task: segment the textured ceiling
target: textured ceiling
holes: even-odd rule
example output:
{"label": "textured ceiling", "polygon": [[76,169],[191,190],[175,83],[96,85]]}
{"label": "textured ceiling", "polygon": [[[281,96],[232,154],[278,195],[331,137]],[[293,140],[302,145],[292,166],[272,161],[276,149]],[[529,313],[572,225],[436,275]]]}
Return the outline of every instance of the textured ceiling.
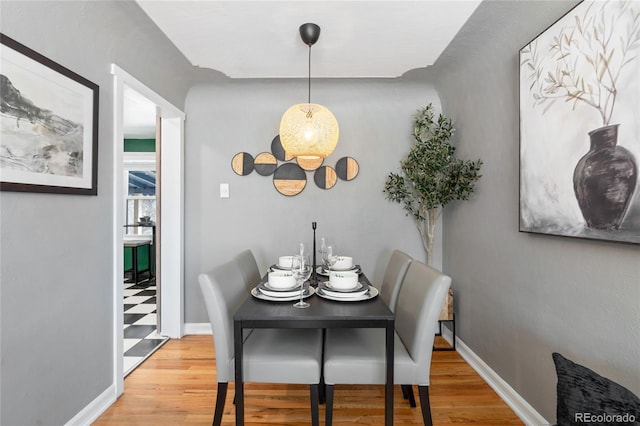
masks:
{"label": "textured ceiling", "polygon": [[412,69],[429,66],[435,61],[482,0],[367,1],[363,0],[339,1],[290,1],[152,0],[137,0],[138,4],[194,66],[216,70],[232,78],[289,78],[308,77],[308,49],[299,36],[298,27],[305,22],[313,22],[321,27],[320,39],[312,48],[311,77],[344,78],[390,78],[397,77]]}

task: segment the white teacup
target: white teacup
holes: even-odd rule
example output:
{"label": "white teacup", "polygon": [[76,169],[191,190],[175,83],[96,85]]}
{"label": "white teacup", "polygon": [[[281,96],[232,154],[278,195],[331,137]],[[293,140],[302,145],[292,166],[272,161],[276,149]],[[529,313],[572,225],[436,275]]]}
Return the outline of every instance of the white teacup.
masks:
{"label": "white teacup", "polygon": [[337,256],[334,263],[331,267],[332,270],[339,271],[343,271],[351,269],[353,266],[353,258],[348,256]]}
{"label": "white teacup", "polygon": [[[298,266],[299,262],[298,259],[294,259],[294,256],[280,256],[278,262],[278,266],[282,268],[289,269],[293,267]],[[292,261],[295,262],[292,266]]]}
{"label": "white teacup", "polygon": [[284,271],[273,271],[268,273],[268,280],[269,286],[275,289],[289,289],[295,287],[296,281],[294,277],[292,272]]}
{"label": "white teacup", "polygon": [[347,271],[343,272],[339,271],[331,271],[329,277],[329,284],[331,288],[338,290],[350,290],[355,288],[358,284],[358,274],[355,272]]}

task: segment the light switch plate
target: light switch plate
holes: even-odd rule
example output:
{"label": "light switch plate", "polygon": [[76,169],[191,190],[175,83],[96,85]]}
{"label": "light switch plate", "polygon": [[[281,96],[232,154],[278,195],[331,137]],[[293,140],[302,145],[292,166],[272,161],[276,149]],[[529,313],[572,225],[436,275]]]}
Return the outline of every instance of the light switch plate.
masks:
{"label": "light switch plate", "polygon": [[230,194],[229,193],[229,184],[227,183],[221,183],[220,186],[220,198],[229,198]]}

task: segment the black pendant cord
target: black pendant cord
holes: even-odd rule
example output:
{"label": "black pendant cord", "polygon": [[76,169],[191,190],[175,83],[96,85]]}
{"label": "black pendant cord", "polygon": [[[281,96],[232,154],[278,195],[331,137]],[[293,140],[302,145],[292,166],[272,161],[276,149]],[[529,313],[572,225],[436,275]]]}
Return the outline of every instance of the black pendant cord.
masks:
{"label": "black pendant cord", "polygon": [[311,45],[309,45],[308,64],[308,102],[310,105],[311,82]]}

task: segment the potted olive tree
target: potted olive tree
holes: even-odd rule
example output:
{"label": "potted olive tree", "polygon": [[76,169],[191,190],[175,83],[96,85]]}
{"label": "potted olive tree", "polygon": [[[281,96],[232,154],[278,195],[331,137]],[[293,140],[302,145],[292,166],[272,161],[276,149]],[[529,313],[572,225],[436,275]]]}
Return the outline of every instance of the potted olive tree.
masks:
{"label": "potted olive tree", "polygon": [[[435,235],[435,228],[445,206],[455,200],[467,200],[474,191],[474,186],[480,177],[481,160],[471,161],[464,161],[455,157],[455,147],[449,142],[454,132],[452,120],[440,114],[435,121],[432,103],[425,107],[418,109],[414,117],[413,135],[415,142],[406,158],[401,161],[401,173],[389,173],[385,185],[384,191],[388,200],[402,204],[408,216],[411,216],[420,234],[423,246],[426,252],[427,263],[432,266]],[[443,308],[440,319],[451,319],[452,309],[452,294],[450,294]]]}
{"label": "potted olive tree", "polygon": [[474,185],[481,176],[479,172],[482,164],[482,160],[464,161],[454,157],[455,149],[449,141],[454,131],[452,120],[440,114],[435,122],[433,108],[431,103],[415,112],[413,134],[415,142],[406,158],[401,161],[401,173],[389,173],[384,190],[388,200],[402,204],[408,216],[412,217],[419,231],[427,257],[427,264],[432,265],[435,232],[435,228],[445,206],[454,200],[467,200],[474,190]]}

